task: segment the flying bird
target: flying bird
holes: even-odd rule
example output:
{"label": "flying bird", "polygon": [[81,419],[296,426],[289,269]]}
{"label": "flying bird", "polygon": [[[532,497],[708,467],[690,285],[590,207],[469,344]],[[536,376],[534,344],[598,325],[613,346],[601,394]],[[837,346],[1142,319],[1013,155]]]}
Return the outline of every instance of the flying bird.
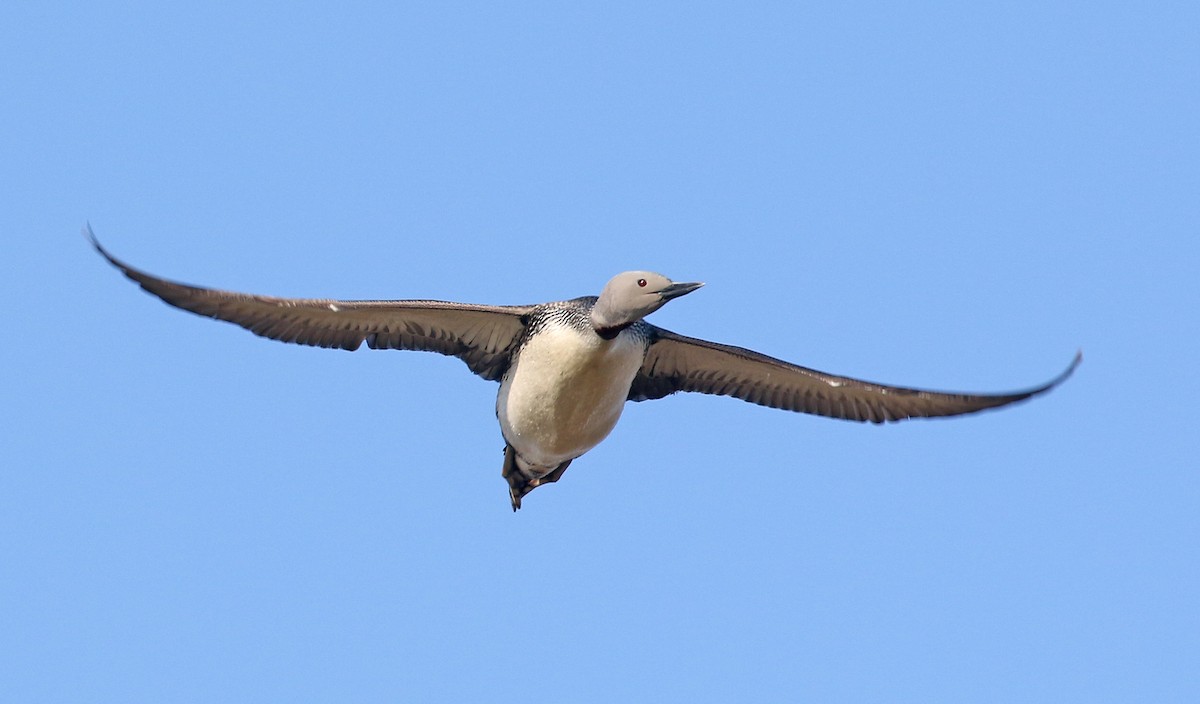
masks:
{"label": "flying bird", "polygon": [[627,271],[612,278],[597,295],[532,305],[500,306],[426,300],[346,300],[281,298],[224,291],[182,284],[153,276],[118,260],[102,247],[88,226],[84,232],[98,252],[129,279],[174,307],[241,326],[257,335],[285,342],[355,351],[364,343],[370,348],[430,351],[459,358],[479,377],[500,383],[495,409],[505,443],[502,475],[508,482],[512,510],[519,510],[523,497],[538,486],[558,481],[571,463],[603,440],[614,428],[626,402],[658,399],[681,391],[730,396],[772,408],[855,421],[877,423],[922,417],[955,416],[1005,406],[1048,392],[1068,378],[1082,359],[1079,353],[1062,374],[1040,386],[1010,393],[986,394],[940,392],[887,385],[819,372],[739,347],[689,337],[646,323],[644,318],[673,300],[697,290],[704,284],[675,282],[652,271]]}

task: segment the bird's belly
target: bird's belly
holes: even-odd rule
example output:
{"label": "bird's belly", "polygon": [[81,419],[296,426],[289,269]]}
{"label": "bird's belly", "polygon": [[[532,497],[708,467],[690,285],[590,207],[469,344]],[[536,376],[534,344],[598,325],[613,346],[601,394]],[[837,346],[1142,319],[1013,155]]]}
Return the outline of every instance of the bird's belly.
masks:
{"label": "bird's belly", "polygon": [[548,470],[591,449],[611,432],[622,412],[633,379],[642,364],[645,352],[644,344],[630,335],[622,334],[608,342],[588,331],[552,327],[535,334],[524,346],[502,383],[497,400],[497,413],[505,439],[526,462]]}

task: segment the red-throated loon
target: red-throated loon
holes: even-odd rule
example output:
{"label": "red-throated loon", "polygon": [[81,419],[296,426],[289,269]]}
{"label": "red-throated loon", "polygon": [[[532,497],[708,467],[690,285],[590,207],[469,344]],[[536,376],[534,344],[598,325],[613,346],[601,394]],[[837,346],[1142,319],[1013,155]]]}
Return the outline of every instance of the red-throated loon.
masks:
{"label": "red-throated loon", "polygon": [[1033,389],[1001,394],[946,393],[884,385],[815,371],[739,347],[687,337],[647,323],[642,319],[673,299],[699,289],[701,283],[676,283],[659,274],[642,271],[625,272],[609,280],[600,295],[519,307],[421,300],[355,301],[279,298],[222,291],[169,282],[136,269],[109,255],[87,227],[85,233],[100,254],[141,287],[171,305],[204,316],[237,324],[260,336],[291,343],[356,351],[364,342],[372,349],[424,350],[459,357],[476,375],[500,383],[496,411],[506,445],[502,473],[508,482],[513,510],[520,509],[521,498],[538,486],[558,480],[570,463],[602,441],[616,425],[626,401],[657,399],[681,391],[727,395],[764,406],[855,421],[885,422],[920,417],[955,416],[1008,405],[1049,391],[1069,377],[1081,360],[1079,353],[1060,376]]}

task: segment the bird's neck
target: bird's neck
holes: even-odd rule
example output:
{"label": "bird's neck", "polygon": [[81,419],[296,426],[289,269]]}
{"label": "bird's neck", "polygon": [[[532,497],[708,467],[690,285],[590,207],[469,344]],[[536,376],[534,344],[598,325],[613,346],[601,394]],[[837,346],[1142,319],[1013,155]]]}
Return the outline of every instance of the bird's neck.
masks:
{"label": "bird's neck", "polygon": [[628,328],[633,323],[623,323],[618,325],[601,327],[593,327],[593,329],[597,335],[606,340],[614,340],[620,333],[620,332]]}

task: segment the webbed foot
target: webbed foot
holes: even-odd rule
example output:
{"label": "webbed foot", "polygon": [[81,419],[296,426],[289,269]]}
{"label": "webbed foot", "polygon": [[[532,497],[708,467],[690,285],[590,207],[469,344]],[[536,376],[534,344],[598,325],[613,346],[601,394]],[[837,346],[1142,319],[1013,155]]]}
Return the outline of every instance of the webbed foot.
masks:
{"label": "webbed foot", "polygon": [[502,475],[508,482],[510,489],[510,498],[514,512],[520,508],[522,498],[534,489],[542,485],[555,482],[560,478],[570,464],[571,460],[564,462],[544,476],[532,478],[518,466],[516,451],[510,446],[506,444],[504,461],[502,469]]}

